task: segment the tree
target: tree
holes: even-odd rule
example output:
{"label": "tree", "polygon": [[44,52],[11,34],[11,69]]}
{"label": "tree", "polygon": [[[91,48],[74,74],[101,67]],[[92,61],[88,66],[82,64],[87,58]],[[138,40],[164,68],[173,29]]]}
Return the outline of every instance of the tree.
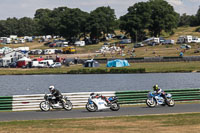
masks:
{"label": "tree", "polygon": [[160,36],[161,32],[163,31],[168,32],[172,32],[173,28],[176,28],[178,23],[178,16],[179,16],[174,10],[172,6],[167,2],[163,0],[151,0],[147,3],[149,3],[151,7],[151,20],[152,20],[148,28],[152,36]]}
{"label": "tree", "polygon": [[6,25],[6,20],[1,20],[0,23],[0,30],[1,28],[0,32],[0,36],[3,37],[8,36],[9,35],[8,30],[9,32],[9,28],[7,24]]}
{"label": "tree", "polygon": [[19,24],[18,23],[18,19],[14,17],[15,18],[8,18],[6,21],[6,25],[8,32],[7,30],[7,35],[17,35],[18,34]]}
{"label": "tree", "polygon": [[69,9],[64,12],[60,19],[59,28],[60,35],[66,38],[67,39],[79,38],[81,37],[81,33],[85,32],[85,26],[87,19],[87,17],[89,14],[80,10],[81,9],[75,8],[77,9]]}
{"label": "tree", "polygon": [[114,33],[114,31],[116,16],[113,8],[112,10],[108,5],[108,7],[99,7],[90,13],[90,17],[88,19],[88,28],[90,32],[90,37],[93,38],[97,38],[97,39],[101,37],[103,34],[104,36],[109,33]]}
{"label": "tree", "polygon": [[36,23],[33,19],[26,17],[24,17],[20,19],[19,18],[18,23],[19,27],[17,35],[20,36],[31,36],[36,34],[37,27]]}
{"label": "tree", "polygon": [[41,35],[50,35],[54,34],[54,27],[52,27],[51,23],[52,23],[51,19],[53,18],[50,17],[50,13],[53,12],[49,9],[40,9],[36,10],[35,16],[34,18],[37,23],[39,27],[40,36]]}
{"label": "tree", "polygon": [[138,40],[143,40],[143,39],[145,36],[145,29],[148,28],[149,24],[151,21],[151,12],[150,5],[148,3],[142,2],[140,2],[128,8],[128,13],[125,15],[120,17],[120,28],[121,30],[126,32],[125,34],[130,36],[133,40],[137,41]]}
{"label": "tree", "polygon": [[56,35],[59,35],[60,33],[60,28],[59,30],[60,22],[65,13],[70,10],[68,7],[59,7],[54,9],[53,8],[53,12],[52,10],[49,15],[50,19],[50,27],[52,27],[52,30],[55,32],[52,32]]}
{"label": "tree", "polygon": [[180,15],[178,26],[187,26],[191,25],[191,16],[186,14],[185,12],[181,17]]}

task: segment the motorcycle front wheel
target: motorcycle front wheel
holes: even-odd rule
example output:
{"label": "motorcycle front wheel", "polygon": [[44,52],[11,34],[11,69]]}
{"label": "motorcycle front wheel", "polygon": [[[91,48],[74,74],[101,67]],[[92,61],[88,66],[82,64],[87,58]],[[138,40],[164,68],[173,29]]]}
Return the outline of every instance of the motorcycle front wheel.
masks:
{"label": "motorcycle front wheel", "polygon": [[173,99],[169,99],[168,101],[167,99],[167,104],[170,108],[171,107],[175,106],[175,103]]}
{"label": "motorcycle front wheel", "polygon": [[89,112],[93,112],[97,111],[97,106],[93,103],[91,104],[89,103],[86,104],[86,108]]}
{"label": "motorcycle front wheel", "polygon": [[117,111],[121,108],[120,107],[118,103],[112,103],[111,107],[109,108],[113,111]]}
{"label": "motorcycle front wheel", "polygon": [[50,106],[49,102],[45,101],[42,101],[40,104],[40,108],[41,110],[46,112],[50,110]]}
{"label": "motorcycle front wheel", "polygon": [[146,105],[151,108],[155,107],[156,105],[156,103],[154,99],[152,99],[150,98],[146,100]]}
{"label": "motorcycle front wheel", "polygon": [[63,102],[63,108],[68,111],[72,110],[73,105],[72,104],[68,99],[64,104]]}

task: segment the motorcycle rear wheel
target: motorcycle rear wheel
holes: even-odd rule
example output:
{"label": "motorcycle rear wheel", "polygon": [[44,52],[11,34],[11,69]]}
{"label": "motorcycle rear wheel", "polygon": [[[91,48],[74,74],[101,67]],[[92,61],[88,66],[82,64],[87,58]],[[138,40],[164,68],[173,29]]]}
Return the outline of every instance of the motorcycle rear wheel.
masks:
{"label": "motorcycle rear wheel", "polygon": [[72,104],[68,99],[64,104],[63,102],[63,108],[67,111],[73,110],[72,109],[73,105]]}
{"label": "motorcycle rear wheel", "polygon": [[117,103],[112,103],[111,107],[109,108],[113,111],[118,111],[120,109],[120,105]]}
{"label": "motorcycle rear wheel", "polygon": [[151,108],[154,108],[156,105],[156,103],[154,99],[146,99],[146,105]]}
{"label": "motorcycle rear wheel", "polygon": [[46,112],[50,110],[50,106],[49,102],[45,101],[42,101],[40,104],[40,108],[41,110]]}
{"label": "motorcycle rear wheel", "polygon": [[93,104],[88,103],[86,104],[86,108],[89,112],[93,112],[97,111],[98,108],[97,108],[96,104],[92,103]]}

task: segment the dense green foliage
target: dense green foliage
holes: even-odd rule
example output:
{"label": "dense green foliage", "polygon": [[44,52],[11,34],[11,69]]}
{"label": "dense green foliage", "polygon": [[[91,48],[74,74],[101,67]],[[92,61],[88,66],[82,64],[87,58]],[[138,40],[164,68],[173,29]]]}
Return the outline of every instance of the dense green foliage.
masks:
{"label": "dense green foliage", "polygon": [[14,18],[9,18],[6,20],[1,20],[0,23],[0,35],[1,37],[6,36],[13,35],[24,36],[33,35],[37,35],[37,26],[36,21],[32,19],[27,17],[24,17],[20,19]]}
{"label": "dense green foliage", "polygon": [[121,22],[120,25],[120,29],[124,31],[136,41],[138,40],[141,41],[145,36],[145,32],[144,30],[149,27],[149,22],[151,22],[150,17],[151,19],[151,11],[150,6],[149,4],[144,2],[139,2],[141,3],[136,3],[136,4],[128,8],[128,13],[120,18]]}
{"label": "dense green foliage", "polygon": [[128,34],[135,40],[137,41],[138,36],[142,41],[144,37],[146,32],[145,33],[145,29],[148,29],[151,36],[160,36],[160,35],[162,31],[169,32],[169,33],[173,31],[173,29],[177,27],[178,19],[178,14],[174,11],[173,7],[163,0],[150,0],[147,2],[141,2],[137,3],[132,6],[128,8],[128,13],[120,18],[121,21],[120,28]]}
{"label": "dense green foliage", "polygon": [[114,33],[115,22],[116,18],[114,10],[112,9],[108,6],[109,7],[100,7],[90,13],[90,16],[88,20],[88,28],[90,32],[90,37],[93,38],[100,38],[102,35],[102,33],[105,37],[105,34],[112,33]]}

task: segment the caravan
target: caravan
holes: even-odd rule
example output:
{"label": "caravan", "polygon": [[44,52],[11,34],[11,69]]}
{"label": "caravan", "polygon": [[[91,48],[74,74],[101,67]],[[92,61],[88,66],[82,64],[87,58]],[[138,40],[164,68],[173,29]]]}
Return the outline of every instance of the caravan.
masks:
{"label": "caravan", "polygon": [[0,67],[9,67],[9,65],[12,61],[12,58],[10,57],[3,57],[5,58],[1,58],[0,61]]}
{"label": "caravan", "polygon": [[1,37],[0,39],[3,44],[10,44],[11,42],[11,38],[5,37]]}

